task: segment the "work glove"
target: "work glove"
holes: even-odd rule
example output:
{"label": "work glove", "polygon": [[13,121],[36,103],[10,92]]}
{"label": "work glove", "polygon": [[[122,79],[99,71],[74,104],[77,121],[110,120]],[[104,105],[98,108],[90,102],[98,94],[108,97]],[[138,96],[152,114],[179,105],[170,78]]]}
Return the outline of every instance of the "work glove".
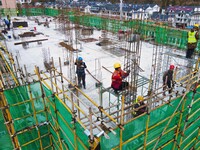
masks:
{"label": "work glove", "polygon": [[127,70],[127,74],[131,73],[130,72],[130,70]]}

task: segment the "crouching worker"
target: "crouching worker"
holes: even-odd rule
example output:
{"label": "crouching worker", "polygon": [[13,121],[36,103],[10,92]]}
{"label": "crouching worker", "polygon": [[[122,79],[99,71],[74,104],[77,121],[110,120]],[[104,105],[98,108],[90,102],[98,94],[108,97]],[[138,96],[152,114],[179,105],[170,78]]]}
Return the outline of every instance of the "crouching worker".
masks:
{"label": "crouching worker", "polygon": [[128,88],[129,84],[129,83],[125,81],[121,81],[128,76],[130,72],[130,70],[126,72],[121,69],[121,65],[119,63],[115,63],[114,66],[115,71],[113,72],[112,76],[112,80],[111,87],[114,89],[115,93],[119,93],[117,92]]}
{"label": "crouching worker", "polygon": [[170,65],[169,70],[166,71],[163,75],[163,96],[166,96],[165,92],[166,88],[169,88],[169,95],[172,91],[172,86],[174,86],[173,81],[173,72],[175,67],[173,66],[175,65]]}
{"label": "crouching worker", "polygon": [[139,95],[136,100],[136,104],[134,105],[134,109],[135,109],[137,110],[134,110],[133,115],[135,117],[136,117],[146,112],[147,111],[147,107],[145,105],[144,101],[142,100],[144,100],[143,96],[141,96]]}

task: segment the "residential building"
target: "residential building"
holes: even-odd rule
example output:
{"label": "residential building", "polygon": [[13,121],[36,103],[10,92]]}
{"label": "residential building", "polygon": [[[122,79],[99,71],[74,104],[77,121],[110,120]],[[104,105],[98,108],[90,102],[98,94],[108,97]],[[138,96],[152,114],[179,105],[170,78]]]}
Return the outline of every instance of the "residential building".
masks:
{"label": "residential building", "polygon": [[0,0],[0,8],[7,9],[12,9],[16,8],[16,0]]}
{"label": "residential building", "polygon": [[197,7],[196,8],[195,6],[194,11],[190,18],[191,19],[190,24],[191,26],[195,24],[199,24],[200,26],[200,6]]}
{"label": "residential building", "polygon": [[172,22],[172,24],[174,27],[178,27],[185,28],[185,27],[190,25],[191,18],[191,14],[192,15],[194,11],[194,7],[190,6],[171,6],[167,8],[167,11],[168,15],[174,15],[174,22]]}
{"label": "residential building", "polygon": [[158,5],[154,4],[145,4],[143,5],[135,5],[134,4],[133,9],[130,13],[132,13],[132,18],[130,19],[140,19],[145,20],[149,19],[151,15],[155,12],[159,12],[160,8]]}
{"label": "residential building", "polygon": [[27,3],[31,3],[33,1],[31,0],[17,0],[17,3],[22,3],[20,4]]}

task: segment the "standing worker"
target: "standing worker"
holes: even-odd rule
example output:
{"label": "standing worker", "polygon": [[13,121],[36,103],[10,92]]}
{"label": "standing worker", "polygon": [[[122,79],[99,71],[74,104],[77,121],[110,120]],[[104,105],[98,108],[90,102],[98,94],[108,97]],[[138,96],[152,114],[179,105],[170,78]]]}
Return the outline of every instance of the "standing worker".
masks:
{"label": "standing worker", "polygon": [[186,58],[187,58],[191,59],[197,45],[197,43],[199,36],[198,30],[199,26],[198,24],[195,24],[193,28],[188,32],[188,37],[187,35],[188,39],[188,48],[186,54]]}
{"label": "standing worker", "polygon": [[8,24],[8,28],[10,31],[11,19],[10,15],[7,15],[7,19],[9,23]]}
{"label": "standing worker", "polygon": [[[86,89],[85,76],[86,78],[85,69],[86,68],[88,67],[86,65],[84,61],[83,63],[83,58],[82,57],[78,57],[78,58],[75,63],[76,67],[77,65],[76,72],[76,73],[78,77],[78,86],[81,87],[82,87],[83,84],[84,89]],[[82,84],[81,82],[82,80]]]}
{"label": "standing worker", "polygon": [[144,100],[143,102],[144,98],[144,97],[139,95],[136,100],[136,104],[134,105],[134,109],[140,108],[139,109],[134,111],[133,113],[134,117],[136,117],[146,112],[147,111],[147,107],[145,105]]}
{"label": "standing worker", "polygon": [[122,80],[128,76],[130,72],[130,70],[129,70],[126,72],[121,69],[121,67],[120,63],[115,63],[114,66],[115,71],[113,72],[112,76],[112,80],[111,87],[114,89],[115,93],[118,93],[119,90],[123,90],[127,88],[129,84],[128,82],[123,82]]}
{"label": "standing worker", "polygon": [[[199,40],[199,24],[196,24],[194,25],[194,29],[196,32],[197,41]],[[199,56],[200,56],[200,53],[199,53]],[[197,42],[197,43],[199,43]]]}
{"label": "standing worker", "polygon": [[17,16],[19,16],[19,10],[16,11]]}
{"label": "standing worker", "polygon": [[[169,90],[169,93],[173,92],[172,91],[172,86],[174,86],[173,79],[173,73],[175,66],[174,65],[170,65],[169,70],[166,71],[163,75],[163,92],[168,86]],[[164,91],[163,94],[165,96],[166,96]]]}
{"label": "standing worker", "polygon": [[5,25],[7,26],[7,30],[10,30],[10,21],[9,20],[4,18]]}

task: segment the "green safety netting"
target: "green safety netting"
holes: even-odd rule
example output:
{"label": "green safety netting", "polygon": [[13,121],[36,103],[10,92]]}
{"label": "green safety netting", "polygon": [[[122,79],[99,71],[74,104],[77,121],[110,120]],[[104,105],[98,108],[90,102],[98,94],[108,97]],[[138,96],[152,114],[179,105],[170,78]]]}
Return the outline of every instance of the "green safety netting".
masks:
{"label": "green safety netting", "polygon": [[[69,149],[74,149],[75,145],[74,136],[73,132],[76,132],[76,134],[80,140],[77,141],[78,148],[83,149],[87,148],[89,147],[88,138],[85,134],[84,132],[84,128],[78,123],[75,124],[75,126],[71,123],[72,121],[72,115],[70,109],[65,106],[61,101],[56,98],[58,97],[52,97],[52,91],[51,91],[47,88],[44,86],[43,86],[46,96],[49,97],[49,101],[51,101],[47,104],[50,109],[50,112],[48,117],[50,118],[52,124],[55,125],[57,125],[56,124],[54,119],[57,118],[58,123],[61,129],[59,132],[59,134],[61,137],[65,142],[67,147],[71,148]],[[56,134],[54,134],[56,139],[58,138]],[[77,130],[72,130],[75,128]],[[56,109],[57,111],[57,112],[55,111]],[[83,142],[80,142],[81,141]]]}
{"label": "green safety netting", "polygon": [[[95,27],[99,29],[108,30],[115,33],[120,30],[122,30],[133,29],[136,33],[140,33],[143,37],[147,39],[150,38],[154,38],[156,43],[167,45],[181,49],[185,50],[187,47],[187,31],[168,27],[166,26],[160,26],[156,25],[151,22],[148,22],[137,20],[130,21],[124,22],[117,20],[101,18],[97,16],[74,16],[73,20],[70,21],[77,21],[78,20],[81,25],[92,27]],[[197,46],[196,51],[200,51],[200,43],[199,41]]]}
{"label": "green safety netting", "polygon": [[[146,40],[151,39],[155,39],[155,43],[162,44],[170,46],[184,50],[186,50],[187,46],[187,31],[169,27],[164,24],[162,25],[157,25],[153,22],[149,21],[134,20],[128,21],[123,21],[111,19],[102,18],[98,16],[90,15],[77,15],[73,12],[62,10],[50,8],[21,8],[23,9],[19,11],[21,15],[34,16],[40,15],[57,16],[62,13],[63,14],[69,15],[70,20],[79,24],[90,27],[94,27],[98,29],[108,30],[115,33],[119,31],[120,30],[125,30],[130,29],[134,30],[135,33],[140,33],[142,37],[146,39]],[[196,51],[200,51],[200,40],[197,45]]]}
{"label": "green safety netting", "polygon": [[[54,149],[59,150],[61,145],[63,148],[74,149],[76,142],[78,149],[89,149],[88,137],[84,134],[84,128],[77,122],[76,124],[72,124],[72,115],[70,109],[64,105],[64,103],[55,96],[46,86],[42,85],[42,90],[43,88],[45,98],[43,100],[40,84],[36,82],[27,86],[23,86],[3,91],[9,105],[9,111],[14,122],[14,126],[19,143],[23,150],[45,148],[50,149],[50,144],[53,143]],[[150,112],[150,115],[143,115],[135,119],[124,125],[122,140],[126,144],[123,144],[122,149],[127,150],[142,148],[144,144],[144,139],[146,139],[146,149],[153,149],[157,141],[158,141],[156,148],[160,148],[168,150],[174,147],[173,139],[176,138],[177,143],[181,143],[180,147],[190,149],[193,145],[197,150],[200,146],[198,141],[199,139],[198,133],[200,121],[199,119],[200,93],[200,87],[198,87],[195,93],[193,92],[188,92],[185,98],[178,97],[170,102],[170,104],[165,104]],[[120,141],[120,128],[115,129],[116,135],[108,133],[110,139],[106,139],[105,137],[101,137],[100,144],[102,150],[109,150],[118,146]],[[184,132],[184,136],[181,134],[174,135],[177,129],[177,125],[180,125],[180,132]],[[156,139],[160,136],[165,128],[165,134],[158,140]],[[147,135],[145,135],[146,125],[148,125],[148,130]],[[33,127],[38,124],[43,124],[37,128]],[[77,135],[77,139],[75,142],[75,133]],[[178,108],[176,112],[174,110]],[[50,124],[46,123],[50,121]],[[62,140],[62,143],[58,142]],[[149,122],[148,121],[149,116]]]}
{"label": "green safety netting", "polygon": [[12,143],[10,136],[6,128],[6,124],[5,126],[4,121],[2,111],[0,111],[0,150],[12,150],[14,149]]}
{"label": "green safety netting", "polygon": [[17,14],[17,9],[11,8],[0,8],[0,12],[1,16],[5,16],[9,15],[12,16],[16,16]]}
{"label": "green safety netting", "polygon": [[[40,84],[37,82],[26,86],[22,86],[4,91],[4,94],[9,105],[9,110],[11,114],[13,121],[14,127],[19,143],[23,150],[33,149],[31,148],[37,149],[48,148],[51,143],[52,142],[55,149],[60,150],[60,142],[62,139],[62,146],[71,149],[75,149],[75,142],[77,145],[78,149],[88,149],[89,145],[87,136],[84,132],[84,128],[77,122],[75,125],[71,123],[72,121],[72,115],[70,110],[65,106],[63,102],[53,95],[51,91],[43,85],[42,88],[44,92],[45,97],[43,100]],[[78,138],[77,138],[76,142],[74,137],[75,133]],[[40,125],[38,126],[35,128],[36,125]]]}
{"label": "green safety netting", "polygon": [[[175,132],[177,129],[177,125],[180,124],[180,132],[184,132],[184,137],[179,133],[176,138],[178,145],[182,140],[180,148],[182,149],[184,148],[189,149],[194,146],[195,149],[198,149],[200,147],[199,142],[199,137],[198,133],[200,121],[199,117],[200,109],[199,111],[200,101],[200,86],[195,93],[191,92],[187,93],[186,98],[182,100],[182,97],[179,97],[172,101],[171,101],[170,105],[166,104],[150,112],[149,122],[147,122],[148,115],[144,115],[139,117],[125,125],[124,126],[122,141],[127,143],[124,144],[122,149],[127,150],[131,150],[140,148],[144,146],[145,138],[147,143],[146,149],[153,149],[157,141],[158,141],[156,148],[161,148],[165,150],[173,149],[174,144],[173,139],[176,137]],[[116,135],[111,134],[113,133],[109,133],[110,139],[106,139],[105,137],[101,137],[101,149],[105,150],[109,150],[118,146],[120,141],[119,130],[118,128],[114,131],[118,134]],[[146,136],[145,134],[146,126],[148,124],[148,131]],[[157,139],[161,134],[165,129],[164,133],[159,140]],[[180,121],[180,115],[182,115],[182,119]],[[189,106],[193,107],[189,110]],[[176,112],[174,111],[178,108]],[[175,144],[175,145],[177,149],[177,145]],[[174,116],[171,115],[174,113]]]}
{"label": "green safety netting", "polygon": [[[46,137],[49,135],[44,135],[48,133],[48,126],[46,125],[37,127],[37,130],[34,126],[37,124],[40,124],[46,122],[46,116],[45,107],[41,98],[42,93],[39,89],[39,85],[40,84],[36,83],[28,86],[22,86],[4,91],[5,96],[8,104],[9,104],[9,109],[11,116],[13,120],[14,128],[21,147],[25,150],[32,149],[30,148],[35,147],[38,149],[42,148],[41,147],[41,143],[44,147],[48,142],[49,144],[49,138]],[[41,140],[38,138],[42,136]],[[30,93],[29,91],[31,91],[31,95]],[[25,130],[27,129],[28,131]]]}
{"label": "green safety netting", "polygon": [[59,11],[57,9],[47,8],[45,10],[45,14],[48,14],[48,16],[58,16],[59,15]]}

